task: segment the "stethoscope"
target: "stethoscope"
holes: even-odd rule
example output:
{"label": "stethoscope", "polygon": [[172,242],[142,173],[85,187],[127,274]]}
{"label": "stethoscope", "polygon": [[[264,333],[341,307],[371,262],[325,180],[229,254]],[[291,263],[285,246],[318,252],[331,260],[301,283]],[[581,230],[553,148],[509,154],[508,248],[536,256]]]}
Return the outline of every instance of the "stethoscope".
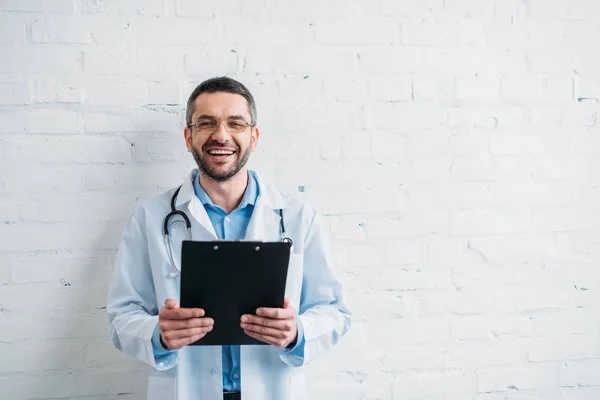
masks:
{"label": "stethoscope", "polygon": [[[188,240],[192,240],[191,227],[191,222],[185,212],[176,209],[175,206],[176,199],[181,187],[180,185],[172,195],[170,203],[171,211],[165,216],[163,227],[166,248],[170,259],[173,270],[169,273],[169,277],[174,278],[181,275],[181,270],[176,266],[173,255],[169,231],[169,223],[170,219],[177,216],[181,216],[185,222]],[[287,237],[284,222],[282,209],[279,208],[281,233],[281,242],[288,243],[293,247],[293,242],[291,238]]]}

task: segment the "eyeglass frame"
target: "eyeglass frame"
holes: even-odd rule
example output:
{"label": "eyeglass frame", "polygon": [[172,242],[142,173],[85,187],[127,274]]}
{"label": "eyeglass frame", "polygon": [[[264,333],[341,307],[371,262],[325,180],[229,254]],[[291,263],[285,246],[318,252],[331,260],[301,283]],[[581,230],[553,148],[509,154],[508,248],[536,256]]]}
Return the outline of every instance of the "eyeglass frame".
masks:
{"label": "eyeglass frame", "polygon": [[238,132],[230,132],[227,124],[228,120],[219,120],[215,118],[211,118],[201,117],[194,122],[188,125],[188,129],[194,126],[196,126],[197,131],[201,132],[197,125],[198,123],[201,119],[215,121],[217,122],[217,125],[214,131],[210,132],[210,134],[217,132],[222,123],[225,123],[225,130],[229,133],[241,133],[245,131],[248,127],[254,127],[257,125],[248,122],[245,120],[240,118],[236,119],[235,120],[239,122],[244,121],[245,125],[244,129]]}

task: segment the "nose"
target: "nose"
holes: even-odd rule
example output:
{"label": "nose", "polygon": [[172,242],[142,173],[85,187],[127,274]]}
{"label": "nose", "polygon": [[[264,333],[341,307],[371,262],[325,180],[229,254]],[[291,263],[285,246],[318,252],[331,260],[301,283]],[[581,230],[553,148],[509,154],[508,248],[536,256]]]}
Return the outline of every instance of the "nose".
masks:
{"label": "nose", "polygon": [[217,141],[221,143],[223,143],[229,140],[230,136],[230,135],[226,128],[226,122],[224,121],[220,121],[217,130],[213,133],[212,138]]}

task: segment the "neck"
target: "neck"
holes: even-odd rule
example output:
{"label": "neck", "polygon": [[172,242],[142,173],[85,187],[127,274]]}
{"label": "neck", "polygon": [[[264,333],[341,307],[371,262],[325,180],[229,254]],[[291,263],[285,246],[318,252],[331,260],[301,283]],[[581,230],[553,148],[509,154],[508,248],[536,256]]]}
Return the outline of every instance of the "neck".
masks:
{"label": "neck", "polygon": [[222,182],[216,181],[211,179],[200,172],[199,175],[199,182],[201,186],[206,192],[213,203],[225,210],[228,214],[234,210],[240,204],[248,184],[248,173],[247,168],[243,168],[233,177],[226,181]]}

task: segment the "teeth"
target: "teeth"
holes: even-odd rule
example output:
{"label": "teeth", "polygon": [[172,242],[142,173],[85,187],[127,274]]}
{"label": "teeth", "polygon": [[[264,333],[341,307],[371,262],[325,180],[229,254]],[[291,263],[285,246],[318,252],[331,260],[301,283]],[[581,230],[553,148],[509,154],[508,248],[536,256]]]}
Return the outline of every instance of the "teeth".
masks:
{"label": "teeth", "polygon": [[212,155],[230,155],[234,153],[232,151],[224,150],[213,150],[208,152]]}

